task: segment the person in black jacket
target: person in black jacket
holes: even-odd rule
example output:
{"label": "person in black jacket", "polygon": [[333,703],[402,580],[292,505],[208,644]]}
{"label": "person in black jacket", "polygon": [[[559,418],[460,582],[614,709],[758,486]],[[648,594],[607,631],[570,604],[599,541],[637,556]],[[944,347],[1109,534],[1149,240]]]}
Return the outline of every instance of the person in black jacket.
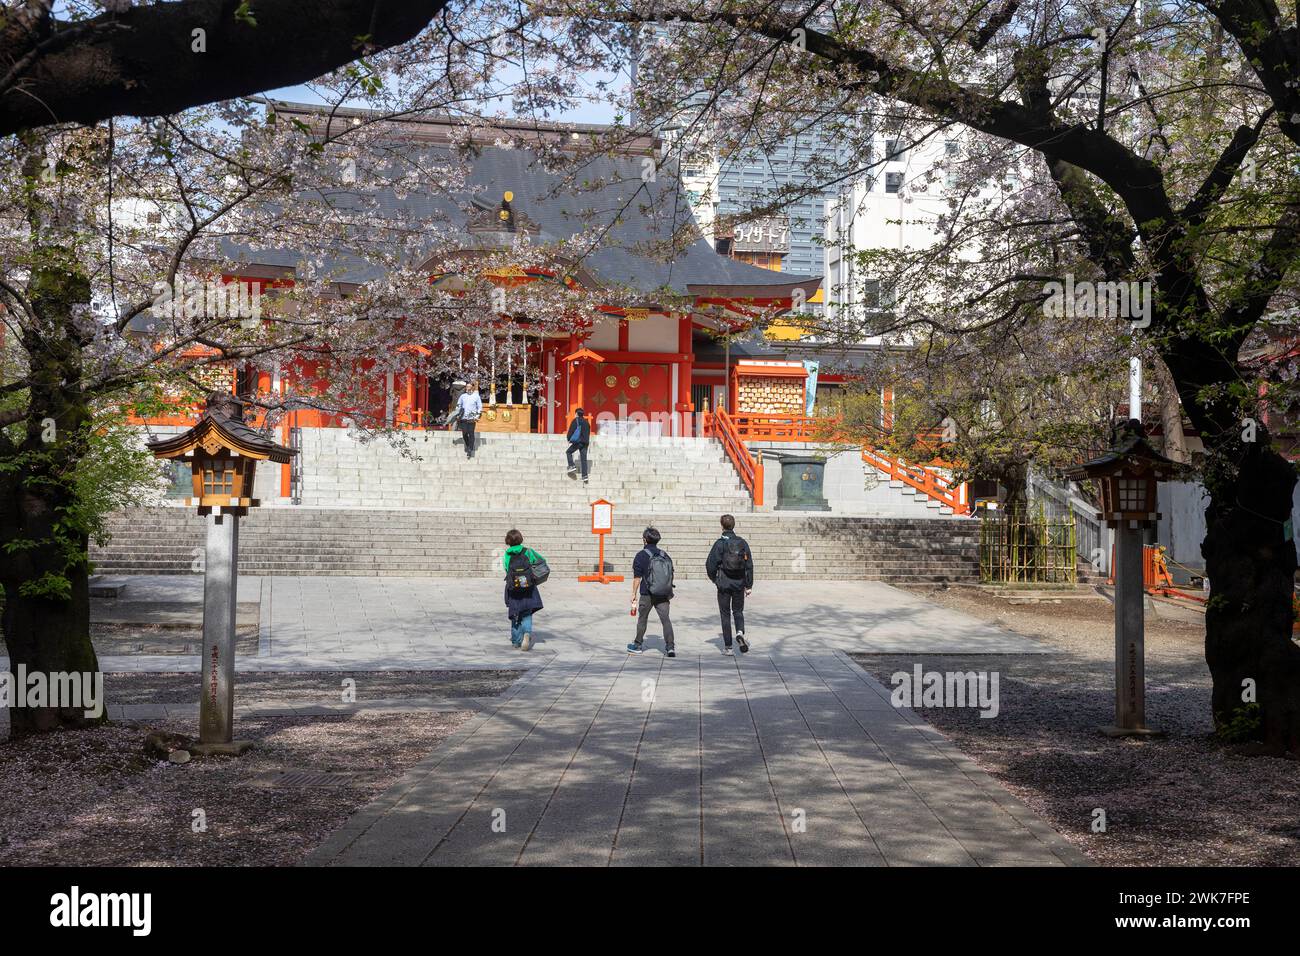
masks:
{"label": "person in black jacket", "polygon": [[571,477],[576,474],[578,470],[574,463],[573,456],[575,450],[579,452],[581,471],[581,478],[585,484],[588,480],[588,470],[587,451],[590,438],[590,423],[585,416],[584,408],[577,408],[566,437],[570,443],[566,452],[566,457],[568,465],[568,473]]}
{"label": "person in black jacket", "polygon": [[746,596],[751,593],[753,582],[753,559],[748,543],[734,532],[735,517],[725,513],[721,518],[722,534],[711,550],[706,562],[706,571],[710,580],[716,585],[724,642],[724,654],[732,655],[732,620],[734,616],[736,644],[742,653],[748,652],[750,646],[744,634],[744,604]]}

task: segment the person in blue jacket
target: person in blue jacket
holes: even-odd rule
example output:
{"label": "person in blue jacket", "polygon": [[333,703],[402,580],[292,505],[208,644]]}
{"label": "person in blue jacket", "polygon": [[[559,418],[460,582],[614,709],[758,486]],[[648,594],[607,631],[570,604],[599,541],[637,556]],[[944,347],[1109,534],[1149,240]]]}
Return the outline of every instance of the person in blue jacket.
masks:
{"label": "person in blue jacket", "polygon": [[514,647],[527,651],[532,647],[533,614],[544,608],[539,589],[536,585],[517,587],[517,580],[512,581],[511,564],[512,558],[516,558],[517,570],[524,559],[530,564],[541,558],[540,554],[523,546],[522,532],[512,528],[505,536],[506,549],[503,559],[503,565],[506,575],[504,599],[507,607],[511,626],[511,642]]}

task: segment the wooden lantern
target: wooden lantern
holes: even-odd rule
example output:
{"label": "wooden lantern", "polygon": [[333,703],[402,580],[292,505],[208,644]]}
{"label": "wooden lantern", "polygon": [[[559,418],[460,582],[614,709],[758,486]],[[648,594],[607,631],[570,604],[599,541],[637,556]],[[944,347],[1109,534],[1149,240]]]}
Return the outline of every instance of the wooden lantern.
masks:
{"label": "wooden lantern", "polygon": [[1155,451],[1147,441],[1142,424],[1137,419],[1116,424],[1111,448],[1101,456],[1067,471],[1067,476],[1076,480],[1093,480],[1098,487],[1101,507],[1097,517],[1113,527],[1129,522],[1147,524],[1158,520],[1157,503],[1158,482],[1169,479],[1177,464]]}
{"label": "wooden lantern", "polygon": [[277,444],[245,424],[243,402],[232,394],[215,392],[208,396],[206,408],[198,423],[181,435],[149,443],[148,447],[157,458],[185,460],[191,464],[193,496],[185,503],[198,506],[199,515],[207,515],[215,508],[220,512],[246,514],[248,509],[261,503],[252,496],[257,462],[266,460],[286,464],[297,451]]}

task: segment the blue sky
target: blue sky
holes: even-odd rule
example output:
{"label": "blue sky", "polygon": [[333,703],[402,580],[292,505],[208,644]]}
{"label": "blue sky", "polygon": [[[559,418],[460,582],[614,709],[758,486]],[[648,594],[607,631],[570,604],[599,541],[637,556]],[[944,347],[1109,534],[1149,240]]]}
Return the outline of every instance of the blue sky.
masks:
{"label": "blue sky", "polygon": [[[587,104],[577,109],[549,117],[553,121],[565,121],[587,123],[605,123],[612,122],[616,113],[606,102],[596,102]],[[313,92],[308,86],[301,84],[268,91],[261,95],[274,99],[304,103],[324,103],[323,98]],[[502,77],[505,83],[513,82],[508,70]],[[623,78],[625,84],[630,78],[625,74]],[[608,81],[608,75],[601,75]]]}

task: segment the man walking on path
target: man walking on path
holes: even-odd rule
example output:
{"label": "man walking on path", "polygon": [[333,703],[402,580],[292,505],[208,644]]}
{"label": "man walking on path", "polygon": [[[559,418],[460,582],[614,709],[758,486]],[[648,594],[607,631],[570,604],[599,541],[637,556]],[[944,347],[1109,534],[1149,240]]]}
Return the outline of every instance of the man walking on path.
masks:
{"label": "man walking on path", "polygon": [[457,409],[459,415],[457,425],[461,432],[463,437],[467,459],[472,459],[475,453],[476,437],[475,432],[476,424],[482,412],[482,403],[478,390],[477,381],[466,384],[464,393],[458,398]]}
{"label": "man walking on path", "polygon": [[647,527],[643,534],[644,548],[636,555],[633,564],[631,615],[638,618],[635,640],[626,646],[629,653],[642,654],[644,637],[651,607],[657,612],[663,628],[666,657],[675,658],[674,634],[669,615],[669,607],[673,592],[673,567],[671,558],[657,546],[662,537],[654,527]]}
{"label": "man walking on path", "polygon": [[706,571],[710,580],[716,584],[724,643],[724,654],[732,655],[732,617],[734,616],[736,644],[742,653],[748,652],[749,646],[744,634],[744,603],[753,586],[753,559],[748,543],[734,532],[735,517],[725,513],[721,518],[722,534],[709,553],[706,563]]}
{"label": "man walking on path", "polygon": [[575,450],[579,452],[579,456],[581,468],[581,478],[585,484],[588,480],[588,470],[587,453],[590,436],[590,423],[585,416],[584,408],[577,408],[572,422],[567,433],[567,439],[570,443],[566,452],[566,456],[568,467],[568,473],[571,477],[576,474],[578,469],[574,464],[573,455]]}

